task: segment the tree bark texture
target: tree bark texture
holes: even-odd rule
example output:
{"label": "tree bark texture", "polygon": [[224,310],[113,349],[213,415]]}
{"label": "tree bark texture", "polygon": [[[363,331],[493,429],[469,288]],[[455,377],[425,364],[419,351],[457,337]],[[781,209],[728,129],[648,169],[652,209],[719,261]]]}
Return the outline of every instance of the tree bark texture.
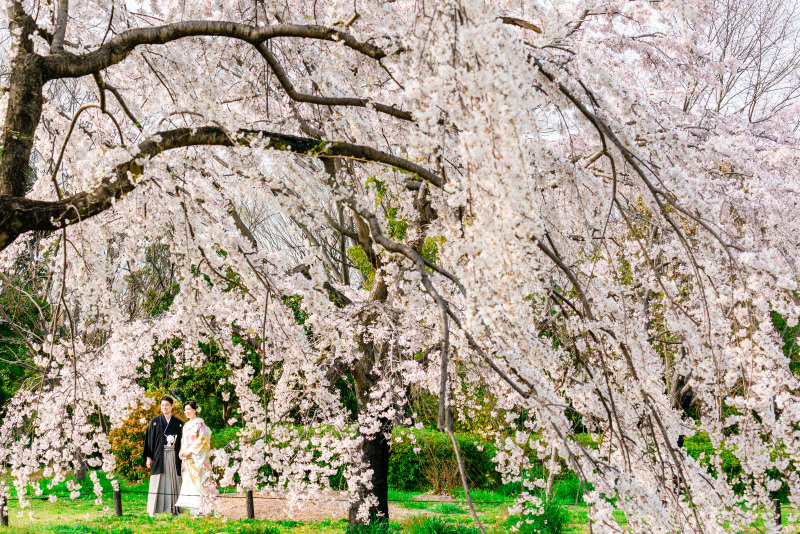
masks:
{"label": "tree bark texture", "polygon": [[33,44],[30,37],[36,27],[35,22],[25,13],[20,4],[16,3],[12,5],[10,31],[21,31],[20,39],[13,49],[15,56],[9,79],[9,97],[5,123],[2,135],[2,151],[0,155],[0,197],[7,196],[20,197],[24,196],[28,178],[29,164],[35,132],[41,116],[43,103],[42,91],[44,80],[41,56],[33,54]]}
{"label": "tree bark texture", "polygon": [[358,491],[358,499],[350,505],[349,516],[349,525],[363,524],[363,522],[357,515],[362,504],[369,495],[374,495],[377,500],[377,504],[369,506],[368,523],[374,523],[388,520],[389,516],[388,497],[388,473],[390,449],[390,440],[385,437],[386,433],[391,432],[392,422],[382,418],[381,423],[382,431],[372,436],[362,436],[361,451],[365,469],[372,471],[370,478],[371,489],[363,485]]}

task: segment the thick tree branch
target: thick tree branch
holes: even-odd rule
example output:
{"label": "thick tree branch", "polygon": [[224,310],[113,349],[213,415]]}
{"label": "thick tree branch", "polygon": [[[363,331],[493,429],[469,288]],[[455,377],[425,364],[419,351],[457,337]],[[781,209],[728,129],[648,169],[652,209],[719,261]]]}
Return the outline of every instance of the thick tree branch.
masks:
{"label": "thick tree branch", "polygon": [[258,130],[242,130],[232,135],[217,127],[203,127],[194,129],[183,128],[162,132],[140,144],[138,157],[117,166],[114,175],[104,178],[98,187],[89,192],[82,192],[56,202],[32,200],[17,196],[0,196],[0,251],[12,243],[20,233],[33,230],[49,231],[96,215],[110,208],[114,202],[133,190],[136,186],[136,178],[142,173],[146,160],[171,149],[193,146],[220,146],[249,145],[258,140],[264,147],[318,157],[347,157],[363,161],[387,164],[419,175],[440,185],[444,182],[440,177],[417,165],[401,158],[365,146],[346,143],[334,143]]}
{"label": "thick tree branch", "polygon": [[354,36],[338,30],[316,25],[279,24],[259,27],[224,21],[186,21],[161,26],[133,29],[121,33],[96,50],[80,56],[65,52],[42,59],[47,79],[79,77],[98,72],[122,61],[138,46],[164,44],[187,37],[227,37],[242,40],[255,46],[269,39],[280,37],[293,37],[342,42],[346,46],[374,59],[381,59],[387,55],[382,49],[371,44],[358,41]]}
{"label": "thick tree branch", "polygon": [[532,236],[532,240],[534,240],[538,248],[550,258],[569,279],[579,296],[583,305],[584,310],[582,315],[585,315],[589,320],[594,320],[594,318],[590,305],[583,289],[575,274],[564,262],[554,249],[552,250],[540,240],[536,236]]}

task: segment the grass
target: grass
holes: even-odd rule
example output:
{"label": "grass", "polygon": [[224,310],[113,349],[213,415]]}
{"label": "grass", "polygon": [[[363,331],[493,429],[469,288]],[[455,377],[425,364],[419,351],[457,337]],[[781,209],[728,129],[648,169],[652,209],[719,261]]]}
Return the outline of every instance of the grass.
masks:
{"label": "grass", "polygon": [[522,534],[564,534],[568,531],[572,516],[569,510],[563,505],[554,499],[543,501],[542,505],[541,514],[510,517],[505,524],[517,527]]}
{"label": "grass", "polygon": [[[579,479],[574,476],[555,481],[553,488],[553,499],[560,504],[576,506],[584,504],[583,497],[583,491]],[[503,485],[493,491],[474,489],[469,491],[473,501],[480,504],[486,503],[487,501],[494,502],[513,501],[514,497],[526,489],[519,483]],[[465,495],[463,489],[459,489],[454,495],[457,499],[465,499]],[[539,490],[532,492],[542,498],[544,498],[544,490]]]}
{"label": "grass", "polygon": [[[345,519],[312,522],[292,520],[276,521],[226,521],[215,518],[198,520],[186,515],[175,518],[165,514],[151,519],[146,513],[146,495],[129,491],[147,491],[147,482],[123,486],[123,518],[103,514],[103,506],[113,507],[109,493],[104,495],[102,506],[95,505],[93,498],[69,499],[65,482],[48,490],[45,482],[39,480],[38,485],[47,496],[52,492],[63,497],[53,503],[37,499],[18,516],[19,506],[14,500],[9,505],[10,527],[2,530],[2,534],[261,534],[478,534],[461,491],[452,492],[458,502],[424,502],[425,495],[413,492],[390,490],[389,498],[392,505],[419,513],[407,511],[396,515],[390,523],[361,529],[348,529]],[[588,534],[588,517],[578,480],[567,478],[556,483],[552,502],[558,510],[539,516],[528,516],[532,520],[520,529],[523,534]],[[488,534],[508,534],[519,522],[519,517],[509,517],[508,508],[513,494],[507,486],[494,491],[482,490],[471,491],[475,506]],[[789,524],[789,515],[798,511],[785,507],[783,517],[786,532],[800,534],[799,524]],[[627,524],[626,516],[619,510],[613,510],[614,517],[625,530]],[[81,493],[90,493],[92,484],[87,478]],[[753,534],[765,524],[760,520],[747,534]],[[110,484],[101,476],[101,484],[110,490]]]}
{"label": "grass", "polygon": [[388,493],[388,497],[390,501],[396,501],[400,502],[411,501],[415,501],[417,493],[408,491],[389,489]]}
{"label": "grass", "polygon": [[454,503],[444,502],[434,506],[432,509],[435,513],[446,515],[461,514],[465,514],[466,512],[462,507]]}
{"label": "grass", "polygon": [[449,522],[439,517],[433,517],[415,516],[402,524],[403,531],[412,534],[480,534],[478,528],[466,524]]}
{"label": "grass", "polygon": [[357,525],[352,527],[348,527],[346,531],[347,534],[394,534],[398,533],[402,530],[398,524],[390,521],[382,521],[363,525]]}

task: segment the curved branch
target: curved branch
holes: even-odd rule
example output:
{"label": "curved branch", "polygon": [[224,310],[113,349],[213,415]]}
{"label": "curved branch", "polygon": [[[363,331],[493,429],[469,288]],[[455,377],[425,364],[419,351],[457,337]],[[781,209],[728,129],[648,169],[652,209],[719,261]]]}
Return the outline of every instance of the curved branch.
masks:
{"label": "curved branch", "polygon": [[116,87],[104,82],[104,88],[113,94],[117,100],[122,110],[139,130],[142,130],[142,125],[131,112],[123,98]]}
{"label": "curved branch", "polygon": [[74,115],[65,139],[63,143],[53,170],[51,177],[57,195],[60,201],[62,197],[56,178],[58,172],[62,161],[65,150],[75,126],[77,120],[84,110],[91,108],[98,108],[102,109],[102,105],[97,103],[89,103],[80,107]]}
{"label": "curved branch", "polygon": [[[398,253],[406,257],[417,265],[427,267],[444,276],[452,281],[456,285],[463,295],[466,295],[466,289],[457,277],[445,269],[428,260],[410,246],[389,239],[384,236],[380,229],[380,225],[375,215],[362,209],[351,199],[344,199],[343,202],[347,205],[356,213],[367,221],[375,241],[388,251]],[[338,232],[343,230],[339,225],[330,220],[329,221]]]}
{"label": "curved branch", "polygon": [[530,239],[534,240],[538,248],[548,256],[569,279],[573,286],[576,290],[583,305],[584,311],[585,316],[591,320],[595,320],[589,303],[584,291],[575,274],[564,262],[555,250],[551,250],[540,240],[533,234]]}
{"label": "curved branch", "polygon": [[347,143],[329,143],[307,138],[256,130],[241,130],[230,135],[221,128],[208,126],[193,129],[183,128],[161,132],[139,144],[137,156],[117,166],[113,175],[105,177],[93,191],[79,193],[58,201],[40,201],[22,197],[0,196],[0,250],[4,249],[22,233],[33,230],[51,231],[99,214],[110,208],[114,202],[135,189],[137,177],[141,175],[148,160],[168,150],[193,146],[222,146],[231,147],[235,144],[247,146],[255,141],[265,147],[318,157],[344,157],[362,161],[386,164],[414,173],[440,186],[444,183],[441,177],[414,163],[369,147]]}
{"label": "curved branch", "polygon": [[372,102],[370,100],[356,97],[331,97],[300,93],[294,88],[285,71],[276,58],[263,43],[259,43],[255,47],[268,64],[286,93],[293,100],[297,102],[302,102],[322,105],[335,106],[368,107],[371,105],[376,111],[388,114],[397,118],[408,121],[413,121],[412,113],[384,104]]}
{"label": "curved branch", "polygon": [[278,24],[266,26],[255,26],[223,21],[186,21],[161,26],[133,29],[121,33],[96,50],[80,56],[66,52],[46,57],[42,59],[46,79],[82,77],[107,68],[125,59],[137,46],[164,44],[187,37],[227,37],[242,40],[255,46],[269,39],[280,37],[293,37],[342,42],[346,46],[374,59],[381,59],[387,55],[382,49],[371,44],[358,41],[353,35],[335,29],[317,25]]}

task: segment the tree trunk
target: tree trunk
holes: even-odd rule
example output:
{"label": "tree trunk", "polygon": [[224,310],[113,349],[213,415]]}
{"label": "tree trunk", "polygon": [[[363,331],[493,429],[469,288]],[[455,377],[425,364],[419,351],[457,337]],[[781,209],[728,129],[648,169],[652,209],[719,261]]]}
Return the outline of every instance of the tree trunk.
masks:
{"label": "tree trunk", "polygon": [[553,486],[556,473],[557,460],[555,447],[551,447],[551,456],[548,465],[548,476],[545,489],[545,497],[548,502],[552,497]]}
{"label": "tree trunk", "polygon": [[73,475],[74,481],[79,482],[85,480],[87,473],[87,465],[85,457],[79,449],[75,451],[73,466]]}
{"label": "tree trunk", "polygon": [[[364,465],[364,469],[373,471],[370,477],[371,489],[365,483],[357,490],[358,498],[350,507],[349,514],[349,524],[353,525],[385,521],[389,520],[388,495],[388,471],[389,463],[390,439],[386,439],[385,434],[392,430],[392,421],[381,419],[381,432],[371,436],[360,436],[363,438],[360,448]],[[362,505],[370,494],[377,498],[377,503],[372,503],[369,507],[367,519],[358,518],[358,513]]]}

